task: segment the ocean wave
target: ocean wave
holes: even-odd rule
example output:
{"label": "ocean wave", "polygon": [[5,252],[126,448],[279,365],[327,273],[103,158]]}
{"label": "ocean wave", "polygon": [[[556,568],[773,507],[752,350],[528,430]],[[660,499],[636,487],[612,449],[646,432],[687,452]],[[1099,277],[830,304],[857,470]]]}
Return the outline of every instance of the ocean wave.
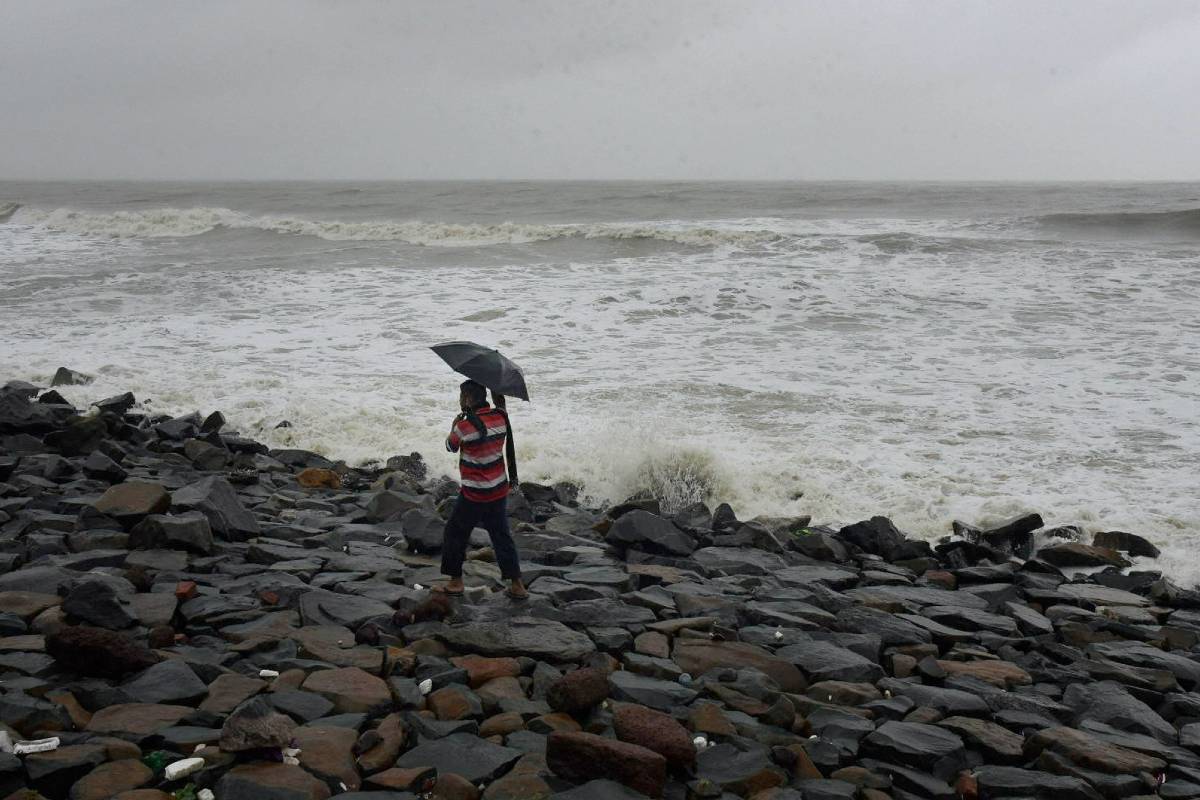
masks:
{"label": "ocean wave", "polygon": [[466,247],[528,243],[567,238],[630,240],[657,240],[700,247],[745,246],[769,243],[781,237],[781,233],[765,229],[747,229],[686,222],[650,222],[563,224],[505,222],[492,224],[386,220],[353,222],[329,220],[315,220],[278,216],[254,216],[226,208],[198,207],[95,213],[66,208],[52,209],[22,208],[13,215],[14,222],[44,229],[87,236],[113,238],[172,238],[196,236],[216,230],[252,230],[287,235],[312,236],[331,241],[393,241],[422,246]]}
{"label": "ocean wave", "polygon": [[1151,212],[1063,213],[1044,215],[1032,219],[1040,227],[1069,232],[1107,233],[1113,235],[1145,235],[1158,236],[1171,235],[1192,238],[1200,237],[1200,207],[1173,211]]}

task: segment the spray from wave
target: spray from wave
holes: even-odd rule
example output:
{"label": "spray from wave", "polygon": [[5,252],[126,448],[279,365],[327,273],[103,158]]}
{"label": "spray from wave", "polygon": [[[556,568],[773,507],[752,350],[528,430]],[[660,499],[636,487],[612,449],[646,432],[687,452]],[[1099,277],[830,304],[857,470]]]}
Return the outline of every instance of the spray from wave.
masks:
{"label": "spray from wave", "polygon": [[421,246],[464,247],[527,243],[567,238],[632,240],[657,240],[702,247],[750,245],[768,243],[781,237],[778,231],[719,226],[692,222],[652,222],[556,224],[506,222],[490,224],[390,220],[360,221],[313,220],[279,216],[255,216],[225,208],[200,207],[93,213],[64,208],[50,210],[27,208],[14,214],[14,222],[53,231],[108,238],[172,238],[196,236],[216,230],[250,230],[287,235],[312,236],[331,241],[394,241]]}

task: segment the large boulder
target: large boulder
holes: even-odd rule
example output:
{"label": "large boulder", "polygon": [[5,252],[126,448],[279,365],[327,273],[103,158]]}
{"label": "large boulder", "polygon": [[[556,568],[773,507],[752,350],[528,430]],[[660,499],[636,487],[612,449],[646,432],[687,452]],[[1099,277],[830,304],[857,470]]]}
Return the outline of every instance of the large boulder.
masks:
{"label": "large boulder", "polygon": [[451,625],[435,634],[449,646],[459,651],[491,656],[523,656],[557,662],[578,661],[596,650],[595,644],[585,633],[574,630],[559,622],[532,617],[516,617],[506,622],[474,622]]}
{"label": "large boulder", "polygon": [[1065,568],[1083,568],[1112,566],[1126,567],[1131,564],[1115,550],[1074,542],[1069,542],[1042,548],[1036,554],[1037,558],[1056,567]]}
{"label": "large boulder", "polygon": [[171,499],[171,505],[178,510],[199,511],[208,519],[212,532],[219,537],[233,541],[243,541],[259,535],[261,531],[257,520],[242,504],[232,486],[223,477],[209,476],[175,491]]}
{"label": "large boulder", "polygon": [[890,519],[882,516],[875,516],[868,520],[859,522],[842,528],[838,533],[839,538],[845,543],[854,547],[861,551],[880,556],[890,561],[897,553],[906,540],[904,534],[897,529]]}
{"label": "large boulder", "polygon": [[607,540],[618,543],[623,546],[654,553],[685,556],[690,554],[696,549],[695,540],[669,520],[643,510],[633,510],[620,516],[612,525],[607,534]]}
{"label": "large boulder", "polygon": [[1158,558],[1161,550],[1141,536],[1121,531],[1096,532],[1093,537],[1092,545],[1096,547],[1125,552],[1132,556],[1141,557]]}
{"label": "large boulder", "polygon": [[696,748],[686,728],[669,715],[641,705],[618,705],[613,714],[613,727],[618,739],[646,748],[662,755],[671,766],[689,767],[695,762]]}
{"label": "large boulder", "polygon": [[110,582],[90,578],[79,581],[71,590],[63,601],[62,608],[68,615],[98,627],[113,630],[126,629],[138,621],[130,605],[117,592]]}
{"label": "large boulder", "polygon": [[594,667],[587,667],[569,672],[550,685],[546,693],[546,699],[552,709],[572,714],[582,713],[601,703],[609,693],[608,671]]}
{"label": "large boulder", "polygon": [[965,752],[962,741],[953,731],[927,724],[892,721],[888,721],[867,736],[862,743],[864,753],[882,760],[924,767],[943,779],[954,775],[964,763]]}
{"label": "large boulder", "polygon": [[660,797],[666,780],[666,759],[660,754],[641,746],[582,732],[560,732],[551,733],[547,741],[546,762],[552,772],[565,780],[580,782],[603,778],[615,780],[650,797]]}
{"label": "large boulder", "polygon": [[295,722],[289,717],[276,711],[264,697],[254,697],[238,707],[226,719],[221,729],[220,748],[227,752],[237,752],[267,748],[288,746],[296,728]]}
{"label": "large boulder", "polygon": [[109,630],[83,626],[66,626],[46,637],[46,650],[63,669],[77,674],[111,678],[119,678],[127,674],[144,670],[161,660],[156,654],[125,636]]}
{"label": "large boulder", "polygon": [[162,485],[143,481],[128,481],[111,487],[92,505],[98,512],[122,521],[135,521],[148,515],[165,513],[171,506],[171,497]]}
{"label": "large boulder", "polygon": [[198,512],[190,512],[181,516],[151,515],[140,521],[130,532],[129,545],[130,549],[178,549],[206,555],[212,553],[214,543],[210,523],[204,515]]}

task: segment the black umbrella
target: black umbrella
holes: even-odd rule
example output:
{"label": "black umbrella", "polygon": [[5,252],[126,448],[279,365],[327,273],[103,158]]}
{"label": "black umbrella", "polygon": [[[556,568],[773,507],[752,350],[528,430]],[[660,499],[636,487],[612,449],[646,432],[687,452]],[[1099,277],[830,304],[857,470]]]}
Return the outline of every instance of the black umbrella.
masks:
{"label": "black umbrella", "polygon": [[462,341],[440,343],[431,347],[452,369],[490,389],[495,393],[519,398],[528,401],[529,397],[522,370],[514,363],[497,351],[472,342]]}

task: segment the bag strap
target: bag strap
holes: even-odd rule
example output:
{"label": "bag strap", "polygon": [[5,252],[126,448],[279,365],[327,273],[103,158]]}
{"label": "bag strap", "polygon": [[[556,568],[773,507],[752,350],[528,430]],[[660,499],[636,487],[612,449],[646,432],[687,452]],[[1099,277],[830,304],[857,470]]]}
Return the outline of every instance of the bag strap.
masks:
{"label": "bag strap", "polygon": [[509,481],[511,486],[516,486],[519,482],[515,452],[515,445],[511,422],[505,407],[497,405],[492,407],[499,412],[503,417],[505,421],[507,432],[505,451]]}

